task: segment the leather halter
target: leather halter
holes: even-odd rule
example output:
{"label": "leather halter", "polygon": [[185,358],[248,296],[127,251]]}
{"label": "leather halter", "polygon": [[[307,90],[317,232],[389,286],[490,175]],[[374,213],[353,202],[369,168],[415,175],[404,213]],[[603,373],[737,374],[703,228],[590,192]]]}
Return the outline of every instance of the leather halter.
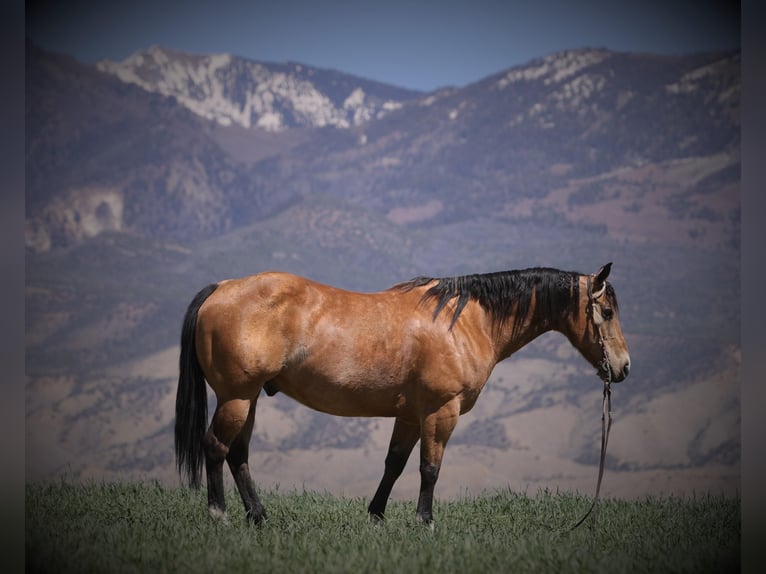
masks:
{"label": "leather halter", "polygon": [[[605,343],[605,339],[602,334],[600,325],[597,325],[599,337],[599,341],[602,351],[602,359],[599,365],[601,371],[606,373],[607,377],[603,381],[604,385],[602,405],[602,421],[601,450],[599,468],[596,490],[593,502],[586,514],[569,530],[573,530],[582,524],[592,512],[592,529],[596,526],[597,507],[604,470],[607,445],[612,422],[611,395],[611,367],[609,366]],[[587,280],[588,302],[589,307],[588,311],[592,316],[595,299],[593,296],[591,276],[587,275]],[[606,420],[608,414],[608,423]]]}
{"label": "leather halter", "polygon": [[[608,357],[608,353],[606,347],[606,341],[613,337],[604,337],[600,324],[596,326],[599,343],[601,350],[601,360],[598,365],[599,369],[599,374],[603,373],[607,376],[601,379],[606,383],[611,383],[612,377],[612,372]],[[594,311],[595,300],[602,296],[605,292],[606,288],[606,282],[600,290],[598,294],[594,295],[592,289],[592,280],[590,275],[587,275],[587,282],[588,307],[587,312],[595,324]]]}

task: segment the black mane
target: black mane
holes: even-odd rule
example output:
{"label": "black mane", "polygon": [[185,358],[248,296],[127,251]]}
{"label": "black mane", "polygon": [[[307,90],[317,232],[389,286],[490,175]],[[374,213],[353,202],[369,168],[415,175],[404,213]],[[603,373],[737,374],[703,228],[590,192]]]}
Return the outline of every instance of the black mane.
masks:
{"label": "black mane", "polygon": [[477,301],[490,315],[495,326],[502,328],[515,310],[513,331],[517,332],[529,310],[533,295],[537,298],[532,321],[546,321],[571,309],[576,313],[579,305],[579,273],[539,267],[520,270],[442,278],[418,277],[395,287],[408,290],[426,285],[434,280],[438,282],[428,289],[421,299],[421,304],[436,299],[436,306],[433,314],[434,320],[451,299],[457,298],[457,304],[450,325],[451,330],[469,300]]}

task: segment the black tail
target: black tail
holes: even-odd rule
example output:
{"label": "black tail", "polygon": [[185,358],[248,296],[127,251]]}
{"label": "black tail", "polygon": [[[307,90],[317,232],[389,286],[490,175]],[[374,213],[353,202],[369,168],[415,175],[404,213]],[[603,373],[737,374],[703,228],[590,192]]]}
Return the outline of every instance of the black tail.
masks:
{"label": "black tail", "polygon": [[196,488],[200,486],[204,453],[203,442],[207,424],[207,396],[205,378],[197,358],[195,336],[198,311],[207,298],[216,290],[218,284],[211,284],[200,291],[191,302],[185,314],[181,336],[181,347],[179,365],[179,375],[176,402],[175,445],[176,458],[179,474],[187,477],[191,487]]}

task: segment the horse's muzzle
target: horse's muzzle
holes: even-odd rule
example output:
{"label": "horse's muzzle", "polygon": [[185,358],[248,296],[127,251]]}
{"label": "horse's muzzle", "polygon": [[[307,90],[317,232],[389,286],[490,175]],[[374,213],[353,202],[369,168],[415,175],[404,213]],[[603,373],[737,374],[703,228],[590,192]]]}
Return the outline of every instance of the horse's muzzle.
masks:
{"label": "horse's muzzle", "polygon": [[613,369],[611,374],[612,374],[611,382],[621,382],[625,380],[629,374],[630,370],[630,361],[628,360],[622,368],[621,370],[617,371]]}

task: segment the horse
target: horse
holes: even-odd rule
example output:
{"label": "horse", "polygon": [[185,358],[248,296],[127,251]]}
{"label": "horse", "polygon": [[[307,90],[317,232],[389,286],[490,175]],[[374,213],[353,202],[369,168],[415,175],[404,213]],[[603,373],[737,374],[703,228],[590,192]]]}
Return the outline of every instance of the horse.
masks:
{"label": "horse", "polygon": [[[608,281],[611,262],[592,275],[538,267],[520,270],[442,278],[418,277],[376,293],[355,293],[284,272],[266,272],[239,279],[224,280],[201,289],[190,303],[183,320],[176,405],[175,448],[178,471],[191,487],[200,488],[203,458],[207,477],[208,509],[212,516],[226,520],[222,463],[227,462],[245,508],[247,523],[260,524],[267,516],[249,471],[249,444],[254,425],[256,405],[262,390],[268,395],[282,393],[315,410],[339,416],[395,418],[382,478],[367,510],[372,519],[383,521],[388,498],[416,443],[420,441],[420,487],[415,520],[433,526],[433,496],[445,448],[460,415],[471,410],[495,365],[547,331],[560,331],[595,369],[604,382],[620,382],[628,376],[631,361],[620,325],[615,291]],[[206,380],[218,400],[208,427]]]}

